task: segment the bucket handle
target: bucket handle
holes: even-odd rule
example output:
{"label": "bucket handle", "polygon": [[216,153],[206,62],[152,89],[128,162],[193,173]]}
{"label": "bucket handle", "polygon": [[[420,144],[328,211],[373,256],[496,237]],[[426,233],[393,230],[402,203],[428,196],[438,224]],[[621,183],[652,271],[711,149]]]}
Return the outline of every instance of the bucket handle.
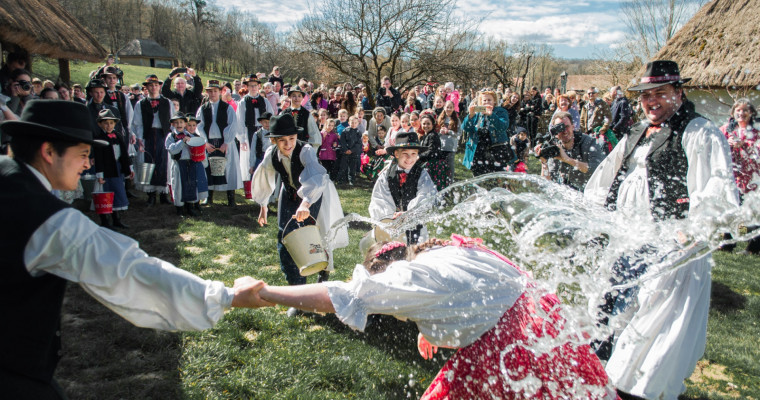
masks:
{"label": "bucket handle", "polygon": [[[294,218],[290,218],[290,220],[288,221],[283,229],[283,232],[287,231],[287,228],[292,221],[296,221],[297,224],[301,225],[300,227],[305,226],[302,224],[304,224],[303,222],[299,222]],[[308,218],[314,220],[314,224],[316,225],[316,219],[310,214]]]}
{"label": "bucket handle", "polygon": [[144,151],[142,152],[143,156],[143,163],[148,163],[146,162],[144,157],[147,155],[148,156],[150,156],[151,160],[153,160],[153,156],[148,152],[146,151]]}

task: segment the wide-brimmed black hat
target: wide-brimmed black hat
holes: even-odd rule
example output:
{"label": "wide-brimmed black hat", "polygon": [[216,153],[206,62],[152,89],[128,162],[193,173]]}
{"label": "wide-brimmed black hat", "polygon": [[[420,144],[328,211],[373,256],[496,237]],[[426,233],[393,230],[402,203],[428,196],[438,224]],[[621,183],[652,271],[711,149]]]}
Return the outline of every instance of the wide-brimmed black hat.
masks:
{"label": "wide-brimmed black hat", "polygon": [[85,90],[89,91],[90,89],[97,88],[102,88],[107,90],[109,88],[108,87],[102,79],[96,78],[91,80],[90,80],[86,86]]}
{"label": "wide-brimmed black hat", "polygon": [[287,136],[296,135],[303,132],[303,128],[298,127],[293,116],[289,113],[285,113],[271,118],[270,128],[270,132],[263,137],[270,138],[275,138]]}
{"label": "wide-brimmed black hat", "polygon": [[257,121],[266,120],[271,120],[272,116],[272,113],[268,112],[264,112],[264,113],[260,115],[257,119]]}
{"label": "wide-brimmed black hat", "polygon": [[250,75],[242,79],[242,83],[246,85],[251,82],[254,82],[260,84],[261,82],[257,75],[253,74]]}
{"label": "wide-brimmed black hat", "polygon": [[627,89],[629,91],[642,91],[651,89],[669,84],[682,84],[691,80],[691,78],[681,78],[679,67],[676,62],[667,60],[657,60],[647,63],[646,70],[644,76],[641,77],[640,84]]}
{"label": "wide-brimmed black hat", "polygon": [[208,90],[212,88],[222,89],[222,86],[219,80],[208,80],[206,85],[205,90]]}
{"label": "wide-brimmed black hat", "polygon": [[418,134],[415,132],[401,132],[396,135],[394,146],[389,146],[385,149],[392,154],[397,150],[414,149],[422,151],[428,149],[428,147],[420,145]]}
{"label": "wide-brimmed black hat", "polygon": [[288,98],[292,93],[297,92],[301,93],[305,98],[306,94],[306,93],[297,86],[292,86],[288,91]]}
{"label": "wide-brimmed black hat", "polygon": [[154,74],[149,74],[151,75],[147,75],[144,82],[143,81],[143,86],[146,86],[151,83],[157,83],[160,85],[164,84],[163,83],[163,81],[159,80],[159,78]]}
{"label": "wide-brimmed black hat", "polygon": [[108,146],[107,142],[93,139],[93,132],[89,110],[85,105],[76,102],[61,100],[33,100],[25,105],[19,120],[7,121],[0,124],[0,135],[21,136],[30,136],[57,141],[65,141],[89,144],[99,146]]}
{"label": "wide-brimmed black hat", "polygon": [[101,76],[108,75],[108,74],[116,76],[118,76],[118,70],[116,67],[112,66],[107,66],[109,67],[104,68],[102,72],[101,71]]}
{"label": "wide-brimmed black hat", "polygon": [[105,109],[100,111],[96,120],[98,123],[104,120],[111,120],[118,121],[121,119],[117,117],[116,117],[110,109]]}
{"label": "wide-brimmed black hat", "polygon": [[188,120],[187,116],[183,113],[179,111],[177,111],[171,116],[170,121],[171,122],[172,122],[176,120],[181,119],[187,122]]}

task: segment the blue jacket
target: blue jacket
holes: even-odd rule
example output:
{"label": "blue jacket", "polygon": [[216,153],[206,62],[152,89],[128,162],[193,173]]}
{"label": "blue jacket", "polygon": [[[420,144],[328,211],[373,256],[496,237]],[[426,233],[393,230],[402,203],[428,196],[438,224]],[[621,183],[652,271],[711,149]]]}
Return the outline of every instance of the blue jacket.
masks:
{"label": "blue jacket", "polygon": [[467,139],[464,158],[462,163],[466,168],[470,169],[478,142],[478,137],[477,133],[478,129],[484,126],[488,127],[492,145],[504,143],[508,143],[510,138],[508,133],[508,129],[510,122],[507,110],[501,107],[495,107],[491,115],[487,116],[478,112],[473,116],[468,115],[462,122],[461,129]]}

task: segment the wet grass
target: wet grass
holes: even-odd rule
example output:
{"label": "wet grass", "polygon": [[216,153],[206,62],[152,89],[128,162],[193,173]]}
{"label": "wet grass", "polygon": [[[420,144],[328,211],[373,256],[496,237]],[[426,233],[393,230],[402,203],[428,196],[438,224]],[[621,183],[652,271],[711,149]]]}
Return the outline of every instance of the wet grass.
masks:
{"label": "wet grass", "polygon": [[[139,399],[386,399],[419,398],[451,352],[442,350],[433,361],[424,361],[415,351],[416,326],[387,317],[373,322],[364,333],[352,331],[333,316],[311,315],[288,318],[283,307],[254,310],[231,310],[215,328],[203,332],[165,333],[135,328],[116,317],[79,290],[73,290],[67,299],[66,312],[68,324],[64,329],[67,352],[57,376],[72,399]],[[138,239],[150,255],[158,254],[207,279],[221,280],[230,285],[238,276],[251,275],[275,285],[285,285],[275,248],[276,215],[270,212],[269,225],[262,228],[255,221],[259,206],[248,203],[229,209],[220,199],[199,218],[183,219],[174,216],[170,205],[147,210],[139,199],[126,215],[132,227],[129,233]],[[707,349],[698,369],[688,382],[684,399],[760,399],[760,297],[759,258],[750,256],[720,253],[715,256],[713,295],[708,328]],[[349,230],[351,246],[336,251],[336,270],[330,279],[346,281],[360,256],[356,245],[367,228],[354,223]],[[371,184],[362,179],[355,187],[343,186],[338,187],[344,211],[366,216]],[[457,168],[456,179],[469,178],[468,171]]]}

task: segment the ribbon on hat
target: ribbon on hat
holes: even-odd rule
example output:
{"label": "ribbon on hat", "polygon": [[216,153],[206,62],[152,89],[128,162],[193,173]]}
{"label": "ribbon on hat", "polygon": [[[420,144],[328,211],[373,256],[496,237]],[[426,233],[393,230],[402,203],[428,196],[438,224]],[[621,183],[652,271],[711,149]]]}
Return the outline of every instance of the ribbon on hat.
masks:
{"label": "ribbon on hat", "polygon": [[680,81],[681,79],[680,75],[667,75],[659,76],[642,77],[641,79],[641,83],[653,83],[675,81]]}

